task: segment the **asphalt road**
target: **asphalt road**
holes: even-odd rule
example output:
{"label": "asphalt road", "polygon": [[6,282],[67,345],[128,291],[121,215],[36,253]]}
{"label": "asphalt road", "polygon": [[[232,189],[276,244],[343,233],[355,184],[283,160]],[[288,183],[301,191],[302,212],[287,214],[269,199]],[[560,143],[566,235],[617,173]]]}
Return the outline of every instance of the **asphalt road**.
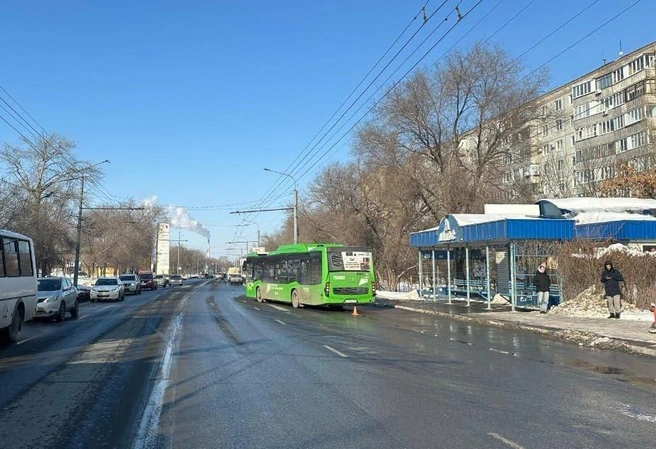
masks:
{"label": "asphalt road", "polygon": [[656,406],[656,361],[620,353],[584,348],[543,339],[533,334],[471,325],[442,318],[385,308],[359,308],[361,316],[352,316],[349,310],[333,312],[243,299],[243,289],[216,282],[198,284],[129,297],[122,303],[84,304],[80,319],[26,326],[23,343],[0,349],[0,447],[15,448],[330,448],[578,448],[653,447]]}

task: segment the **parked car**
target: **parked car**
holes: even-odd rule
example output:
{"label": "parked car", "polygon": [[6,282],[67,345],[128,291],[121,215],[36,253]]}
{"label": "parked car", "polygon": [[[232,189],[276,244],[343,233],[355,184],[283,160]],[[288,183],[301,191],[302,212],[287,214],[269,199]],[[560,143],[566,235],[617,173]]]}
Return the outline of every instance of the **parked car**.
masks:
{"label": "parked car", "polygon": [[125,293],[141,294],[141,285],[139,276],[135,274],[124,274],[119,276],[120,280],[124,283],[125,287]]}
{"label": "parked car", "polygon": [[165,275],[159,274],[154,277],[158,287],[167,288],[170,284],[170,280],[168,276],[169,275]]}
{"label": "parked car", "polygon": [[91,302],[108,299],[119,301],[123,301],[125,294],[125,287],[119,277],[102,277],[97,279],[90,292],[90,300]]}
{"label": "parked car", "polygon": [[48,319],[54,319],[59,322],[63,321],[67,312],[74,318],[78,318],[79,306],[76,287],[72,284],[71,280],[65,277],[42,277],[37,279],[37,301],[36,308],[33,320]]}
{"label": "parked car", "polygon": [[82,302],[89,301],[90,299],[90,293],[92,286],[93,285],[82,285],[78,284],[77,289],[77,296],[78,302]]}
{"label": "parked car", "polygon": [[176,285],[178,286],[182,286],[183,284],[183,279],[181,275],[170,275],[170,285],[172,286]]}
{"label": "parked car", "polygon": [[144,288],[148,289],[153,290],[157,289],[157,283],[152,272],[142,272],[139,274],[141,287],[143,290]]}

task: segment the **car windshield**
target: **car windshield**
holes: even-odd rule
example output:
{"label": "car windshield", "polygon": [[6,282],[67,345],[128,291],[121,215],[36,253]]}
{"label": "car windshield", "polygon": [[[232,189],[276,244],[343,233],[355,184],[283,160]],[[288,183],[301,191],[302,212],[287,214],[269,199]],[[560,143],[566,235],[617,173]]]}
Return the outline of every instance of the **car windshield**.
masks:
{"label": "car windshield", "polygon": [[117,285],[118,283],[117,279],[98,279],[95,284],[97,286]]}
{"label": "car windshield", "polygon": [[179,275],[174,275],[170,276],[170,279],[181,279],[181,276]]}
{"label": "car windshield", "polygon": [[163,279],[163,276],[161,275],[156,275],[155,278],[158,279]]}
{"label": "car windshield", "polygon": [[141,277],[142,280],[148,280],[153,279],[153,275],[151,274],[142,274]]}
{"label": "car windshield", "polygon": [[123,281],[133,281],[135,280],[135,276],[131,275],[126,275],[124,276],[120,276],[120,279]]}
{"label": "car windshield", "polygon": [[61,289],[61,279],[42,279],[38,281],[38,291],[53,291]]}

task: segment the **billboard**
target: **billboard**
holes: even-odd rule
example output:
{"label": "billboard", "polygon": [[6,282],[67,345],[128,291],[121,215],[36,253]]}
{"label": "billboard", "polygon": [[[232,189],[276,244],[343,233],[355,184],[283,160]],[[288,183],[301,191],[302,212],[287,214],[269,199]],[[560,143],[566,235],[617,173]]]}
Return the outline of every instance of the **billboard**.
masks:
{"label": "billboard", "polygon": [[156,252],[156,266],[155,270],[156,274],[162,274],[164,275],[169,274],[169,234],[169,223],[160,223],[158,226]]}

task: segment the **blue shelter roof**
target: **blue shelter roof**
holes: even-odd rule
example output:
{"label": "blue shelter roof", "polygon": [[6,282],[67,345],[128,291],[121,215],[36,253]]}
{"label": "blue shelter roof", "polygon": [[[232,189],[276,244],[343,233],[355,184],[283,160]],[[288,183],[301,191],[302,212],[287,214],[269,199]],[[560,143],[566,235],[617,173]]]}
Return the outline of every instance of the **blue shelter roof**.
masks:
{"label": "blue shelter roof", "polygon": [[460,246],[471,243],[480,243],[501,244],[513,240],[571,240],[574,236],[575,220],[563,220],[545,219],[526,217],[506,217],[489,214],[465,214],[461,215],[448,215],[442,219],[438,227],[410,234],[410,245],[414,247]]}
{"label": "blue shelter roof", "polygon": [[639,220],[634,219],[630,220],[618,220],[602,222],[593,222],[576,224],[576,237],[581,238],[604,240],[611,239],[617,241],[656,241],[656,220],[652,219]]}

